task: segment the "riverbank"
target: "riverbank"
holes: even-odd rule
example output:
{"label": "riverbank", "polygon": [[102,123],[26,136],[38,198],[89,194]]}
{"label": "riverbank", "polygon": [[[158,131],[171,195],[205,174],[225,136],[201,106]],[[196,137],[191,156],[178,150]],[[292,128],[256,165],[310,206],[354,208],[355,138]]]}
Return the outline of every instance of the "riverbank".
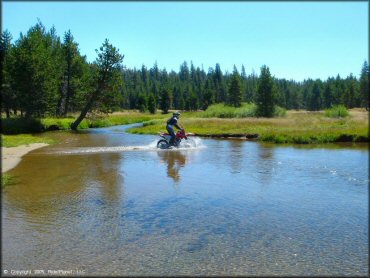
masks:
{"label": "riverbank", "polygon": [[16,166],[21,160],[22,157],[26,154],[36,149],[44,147],[48,145],[49,144],[43,143],[32,143],[34,144],[27,145],[23,145],[15,147],[2,147],[2,156],[1,160],[2,164],[2,173],[4,173],[10,170]]}
{"label": "riverbank", "polygon": [[[344,118],[332,118],[326,117],[324,112],[296,111],[287,111],[286,116],[277,118],[238,118],[234,119],[212,118],[201,118],[196,115],[191,115],[189,118],[185,113],[181,118],[180,122],[185,127],[187,131],[201,137],[228,138],[239,138],[249,140],[254,140],[277,143],[314,144],[341,142],[369,142],[368,115],[367,111],[359,109],[354,109],[349,111],[349,116]],[[143,126],[129,129],[128,132],[138,134],[155,134],[165,129],[165,124],[164,120],[153,120],[145,122]]]}
{"label": "riverbank", "polygon": [[[350,109],[348,117],[336,118],[327,117],[324,111],[313,112],[304,110],[298,111],[292,110],[286,111],[285,116],[273,118],[257,118],[253,117],[235,118],[227,118],[211,117],[207,111],[183,112],[181,116],[180,122],[187,130],[201,137],[222,138],[237,138],[247,140],[254,140],[277,143],[314,144],[341,142],[369,142],[369,131],[368,127],[369,119],[368,112],[363,109]],[[156,114],[142,113],[135,111],[123,111],[88,120],[79,128],[93,128],[136,123],[143,123],[142,127],[129,128],[128,132],[139,134],[156,134],[161,131],[165,131],[165,122],[172,114],[162,114],[158,111]],[[39,131],[67,130],[74,119],[72,116],[68,118],[44,118],[33,124],[39,126]],[[11,134],[18,133],[26,133],[21,119],[2,119],[3,126],[3,130]]]}

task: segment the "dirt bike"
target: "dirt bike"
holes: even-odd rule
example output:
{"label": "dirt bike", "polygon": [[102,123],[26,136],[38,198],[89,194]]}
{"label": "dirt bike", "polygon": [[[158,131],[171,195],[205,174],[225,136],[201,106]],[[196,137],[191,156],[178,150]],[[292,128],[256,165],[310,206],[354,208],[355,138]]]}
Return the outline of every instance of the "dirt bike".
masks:
{"label": "dirt bike", "polygon": [[159,133],[159,134],[162,139],[160,139],[157,143],[157,148],[164,149],[168,149],[172,147],[172,146],[176,147],[179,147],[180,144],[183,139],[187,140],[188,139],[187,136],[192,135],[194,134],[188,133],[186,134],[184,129],[177,131],[174,144],[172,145],[170,143],[171,135],[167,133],[162,133],[164,132]]}

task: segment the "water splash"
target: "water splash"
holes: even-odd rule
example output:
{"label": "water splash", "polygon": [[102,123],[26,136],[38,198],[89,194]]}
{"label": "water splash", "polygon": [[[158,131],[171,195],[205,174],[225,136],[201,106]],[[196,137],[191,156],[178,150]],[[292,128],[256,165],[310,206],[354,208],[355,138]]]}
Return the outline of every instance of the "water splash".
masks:
{"label": "water splash", "polygon": [[162,149],[157,148],[157,144],[158,140],[156,140],[147,145],[141,146],[123,146],[101,147],[80,147],[71,149],[63,150],[59,150],[52,153],[65,154],[83,154],[106,153],[114,153],[118,152],[137,151],[166,151],[187,150],[191,150],[200,149],[205,147],[201,139],[196,137],[190,139],[182,141],[179,147],[168,149],[160,150]]}

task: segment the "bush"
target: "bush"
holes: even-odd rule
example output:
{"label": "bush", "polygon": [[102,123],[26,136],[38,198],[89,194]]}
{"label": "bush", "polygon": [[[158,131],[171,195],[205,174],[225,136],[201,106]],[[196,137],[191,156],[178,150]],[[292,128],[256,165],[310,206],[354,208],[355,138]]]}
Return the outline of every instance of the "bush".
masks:
{"label": "bush", "polygon": [[31,118],[30,119],[22,118],[2,118],[1,121],[1,133],[6,134],[11,134],[32,133],[36,133],[44,131],[44,127],[39,119],[35,119]]}
{"label": "bush", "polygon": [[341,105],[336,105],[329,109],[326,109],[325,112],[325,116],[332,118],[338,118],[347,117],[349,115],[348,111],[345,106]]}
{"label": "bush", "polygon": [[199,116],[206,118],[216,117],[217,118],[238,118],[253,117],[255,116],[256,108],[255,104],[251,103],[243,103],[241,107],[236,108],[231,106],[229,106],[222,104],[217,104],[211,105]]}
{"label": "bush", "polygon": [[275,106],[273,116],[276,117],[282,117],[286,115],[286,109],[279,106]]}
{"label": "bush", "polygon": [[[207,110],[199,116],[207,118],[213,117],[220,118],[238,118],[257,117],[257,106],[253,103],[243,103],[241,107],[234,108],[236,107],[229,106],[222,104],[215,104],[208,107]],[[276,117],[281,117],[286,115],[286,109],[275,105],[273,116]]]}

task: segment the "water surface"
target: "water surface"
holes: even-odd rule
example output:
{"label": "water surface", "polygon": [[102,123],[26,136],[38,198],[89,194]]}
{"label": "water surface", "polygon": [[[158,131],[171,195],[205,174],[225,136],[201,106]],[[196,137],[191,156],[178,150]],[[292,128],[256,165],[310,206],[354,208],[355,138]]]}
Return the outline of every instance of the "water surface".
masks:
{"label": "water surface", "polygon": [[3,189],[2,210],[2,269],[81,270],[88,275],[304,275],[368,275],[368,147],[332,145],[320,146],[284,146],[234,140],[197,140],[198,147],[178,150],[155,150],[156,136],[132,135],[125,133],[125,125],[76,133],[56,132],[51,133],[60,143],[33,151],[9,174],[17,177],[19,184]]}

